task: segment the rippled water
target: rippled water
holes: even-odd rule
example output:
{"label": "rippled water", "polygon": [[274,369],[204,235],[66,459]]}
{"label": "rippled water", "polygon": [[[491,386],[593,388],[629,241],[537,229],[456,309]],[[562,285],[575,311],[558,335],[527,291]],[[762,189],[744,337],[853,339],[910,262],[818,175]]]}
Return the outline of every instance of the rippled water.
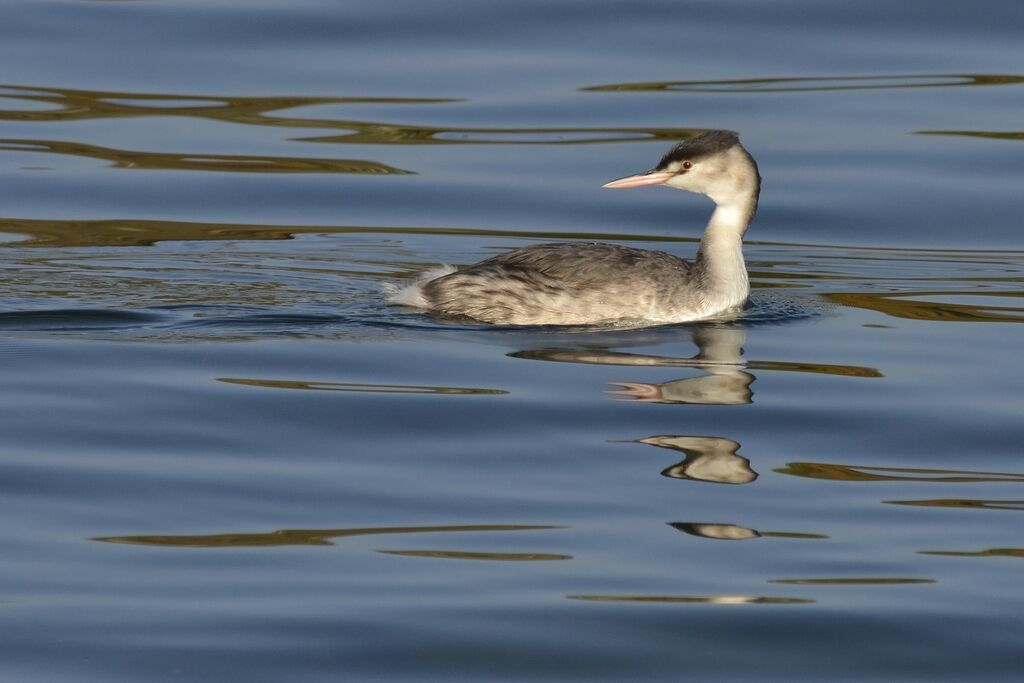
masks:
{"label": "rippled water", "polygon": [[[1020,674],[1024,403],[1020,391],[1024,280],[1021,119],[1024,91],[1019,4],[670,2],[377,3],[14,0],[0,25],[0,379],[0,537],[6,550],[0,570],[0,674],[7,681],[666,680],[1015,680]],[[602,192],[601,183],[651,166],[668,146],[706,128],[737,129],[766,180],[746,251],[754,293],[738,320],[638,329],[498,328],[445,321],[383,303],[382,288],[442,263],[463,264],[543,240],[604,240],[692,256],[710,205],[696,196],[662,191]]]}

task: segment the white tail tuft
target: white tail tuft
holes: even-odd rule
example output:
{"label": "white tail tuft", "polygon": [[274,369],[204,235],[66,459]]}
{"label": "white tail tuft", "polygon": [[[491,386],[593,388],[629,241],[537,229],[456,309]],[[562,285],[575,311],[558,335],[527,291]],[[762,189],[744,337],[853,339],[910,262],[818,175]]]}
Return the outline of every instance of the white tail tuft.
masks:
{"label": "white tail tuft", "polygon": [[422,308],[429,308],[429,304],[423,295],[422,287],[425,283],[456,271],[456,268],[448,265],[445,265],[422,272],[413,282],[403,285],[392,283],[382,283],[386,299],[389,303]]}

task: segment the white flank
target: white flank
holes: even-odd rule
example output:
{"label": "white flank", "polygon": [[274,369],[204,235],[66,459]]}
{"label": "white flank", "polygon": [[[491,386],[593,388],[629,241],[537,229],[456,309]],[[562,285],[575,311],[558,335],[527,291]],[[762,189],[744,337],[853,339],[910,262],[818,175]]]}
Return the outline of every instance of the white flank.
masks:
{"label": "white flank", "polygon": [[389,303],[428,309],[429,305],[423,295],[422,287],[425,283],[456,271],[456,268],[448,265],[444,265],[422,272],[413,282],[403,285],[391,283],[383,283],[382,287],[385,293],[386,299]]}

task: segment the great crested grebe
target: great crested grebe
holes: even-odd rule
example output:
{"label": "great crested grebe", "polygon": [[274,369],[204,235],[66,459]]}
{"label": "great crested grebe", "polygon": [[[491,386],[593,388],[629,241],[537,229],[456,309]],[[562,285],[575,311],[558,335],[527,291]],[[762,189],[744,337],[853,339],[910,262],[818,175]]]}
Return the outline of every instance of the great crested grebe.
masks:
{"label": "great crested grebe", "polygon": [[604,188],[627,188],[651,185],[663,185],[709,196],[716,204],[692,264],[668,253],[600,243],[547,243],[518,248],[458,270],[432,270],[391,296],[391,302],[415,306],[443,316],[463,317],[490,323],[516,325],[571,325],[638,321],[668,323],[704,319],[743,305],[749,293],[749,282],[742,251],[742,239],[757,209],[761,181],[756,163],[732,131],[709,131],[674,146],[654,169],[607,183]]}

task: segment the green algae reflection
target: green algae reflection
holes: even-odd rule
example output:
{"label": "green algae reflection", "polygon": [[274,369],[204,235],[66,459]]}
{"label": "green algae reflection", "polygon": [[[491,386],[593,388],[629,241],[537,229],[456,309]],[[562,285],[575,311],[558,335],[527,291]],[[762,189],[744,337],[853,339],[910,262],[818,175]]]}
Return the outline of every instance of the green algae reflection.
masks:
{"label": "green algae reflection", "polygon": [[984,131],[962,130],[927,130],[925,131],[917,131],[917,135],[957,136],[999,140],[1024,141],[1024,132]]}
{"label": "green algae reflection", "polygon": [[[705,368],[727,364],[711,362],[697,358],[686,358],[624,352],[594,348],[578,349],[551,348],[526,350],[508,353],[509,357],[543,361],[620,366]],[[884,376],[879,370],[869,367],[846,365],[780,361],[741,360],[733,364],[740,368],[759,370],[794,372],[868,378],[880,378]]]}
{"label": "green algae reflection", "polygon": [[344,159],[298,157],[151,152],[111,148],[68,141],[0,138],[0,150],[31,152],[66,155],[110,161],[111,167],[121,169],[201,171],[259,173],[338,173],[384,175],[409,175],[413,172],[372,161]]}
{"label": "green algae reflection", "polygon": [[[366,106],[405,108],[448,104],[462,101],[455,98],[305,97],[246,97],[101,91],[10,85],[0,85],[0,120],[32,122],[54,122],[117,118],[160,117],[190,117],[237,124],[302,129],[340,130],[345,132],[292,139],[301,142],[388,145],[422,145],[584,144],[651,140],[676,141],[696,135],[701,130],[690,128],[658,127],[649,128],[613,127],[470,128],[296,115],[298,110],[309,109],[320,111],[332,108]],[[3,109],[3,99],[17,103],[17,108]]]}
{"label": "green algae reflection", "polygon": [[773,470],[778,473],[794,476],[835,481],[867,482],[902,481],[952,483],[995,482],[1024,483],[1024,473],[1006,473],[960,470],[866,466],[805,462],[793,462],[784,467]]}
{"label": "green algae reflection", "polygon": [[822,295],[828,300],[836,304],[880,312],[893,317],[917,320],[956,322],[981,322],[1024,323],[1024,305],[980,305],[935,301],[922,301],[911,297],[969,296],[1000,297],[1008,299],[1007,304],[1024,298],[1024,292],[1015,290],[1000,291],[986,290],[981,292],[926,291],[906,293],[827,293]]}
{"label": "green algae reflection", "polygon": [[998,510],[1009,510],[1024,511],[1024,500],[997,500],[975,499],[923,499],[919,500],[900,500],[882,501],[889,504],[911,506],[947,508]]}
{"label": "green algae reflection", "polygon": [[287,529],[261,533],[230,533],[203,535],[144,535],[95,537],[90,540],[123,544],[171,547],[209,548],[299,546],[325,546],[334,545],[334,539],[357,536],[425,533],[525,531],[564,528],[552,525],[489,525],[421,526],[317,529]]}
{"label": "green algae reflection", "polygon": [[992,548],[990,549],[975,551],[919,551],[919,554],[937,556],[960,557],[1001,557],[1024,558],[1024,548]]}
{"label": "green algae reflection", "polygon": [[681,242],[697,242],[693,238],[672,236],[667,237],[638,234],[561,231],[512,230],[449,227],[385,226],[289,225],[223,223],[137,219],[62,220],[0,217],[0,232],[25,235],[30,239],[0,243],[0,247],[148,246],[166,241],[267,240],[286,240],[302,234],[356,234],[461,236],[595,240]]}
{"label": "green algae reflection", "polygon": [[1018,85],[1024,82],[1024,76],[983,74],[918,74],[914,75],[850,76],[826,76],[693,81],[660,81],[611,84],[586,87],[580,90],[594,92],[651,91],[681,92],[742,93],[830,92],[852,90],[873,90]]}
{"label": "green algae reflection", "polygon": [[404,557],[488,561],[557,561],[574,559],[571,555],[547,553],[505,552],[482,552],[439,550],[378,550],[379,553]]}
{"label": "green algae reflection", "polygon": [[484,388],[406,385],[350,383],[315,381],[231,378],[224,377],[216,380],[225,383],[276,389],[290,389],[343,392],[397,394],[437,394],[460,395],[507,395],[508,391]]}

